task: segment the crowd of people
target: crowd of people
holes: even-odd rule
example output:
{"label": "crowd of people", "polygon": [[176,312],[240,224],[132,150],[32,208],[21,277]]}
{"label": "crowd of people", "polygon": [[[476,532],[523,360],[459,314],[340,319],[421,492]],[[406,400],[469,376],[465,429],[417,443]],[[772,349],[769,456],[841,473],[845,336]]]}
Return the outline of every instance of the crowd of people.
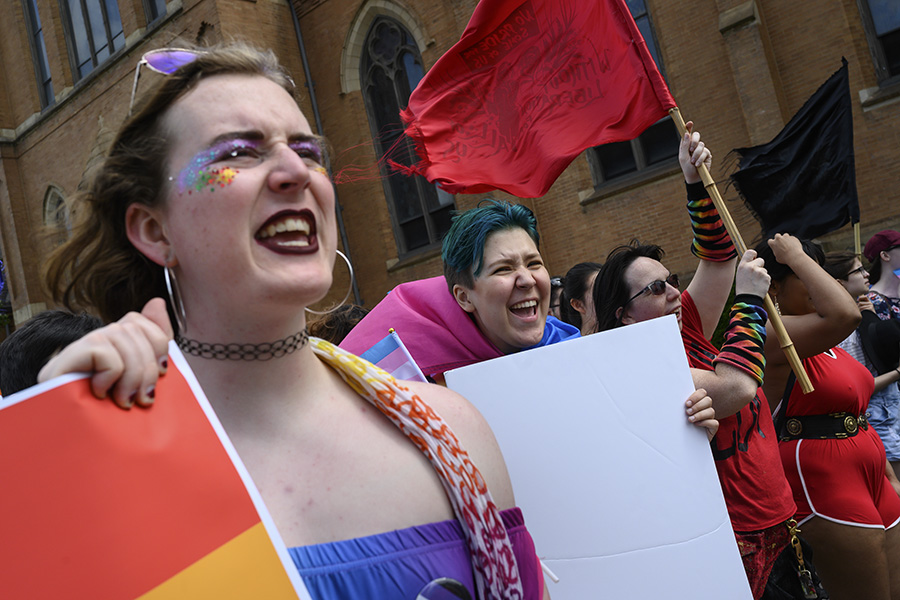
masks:
{"label": "crowd of people", "polygon": [[[153,406],[157,379],[166,373],[168,340],[176,340],[251,475],[313,598],[414,598],[433,582],[450,577],[474,599],[549,598],[540,562],[491,428],[469,402],[440,384],[451,369],[668,315],[676,318],[696,389],[684,402],[684,417],[706,433],[753,598],[778,598],[775,579],[791,568],[799,526],[825,589],[832,599],[900,600],[900,399],[900,232],[880,231],[864,247],[870,272],[853,252],[824,254],[815,243],[780,233],[739,256],[700,178],[699,168],[711,165],[712,155],[690,123],[678,147],[697,267],[684,291],[657,244],[635,241],[612,250],[603,262],[580,262],[563,277],[550,277],[541,254],[537,219],[526,206],[491,200],[456,215],[442,245],[443,276],[400,284],[370,311],[350,305],[314,321],[303,311],[328,293],[337,246],[333,188],[325,167],[325,146],[296,104],[293,83],[271,53],[233,44],[186,53],[183,66],[163,78],[120,130],[104,163],[77,197],[79,223],[48,264],[48,283],[56,301],[72,310],[90,309],[98,317],[57,311],[37,317],[0,344],[0,389],[7,394],[65,373],[90,371],[92,391],[126,409]],[[391,330],[396,329],[420,369],[434,383],[400,382],[358,357]],[[770,294],[816,391],[802,394],[763,305]],[[402,406],[417,406],[428,419],[411,420]]]}

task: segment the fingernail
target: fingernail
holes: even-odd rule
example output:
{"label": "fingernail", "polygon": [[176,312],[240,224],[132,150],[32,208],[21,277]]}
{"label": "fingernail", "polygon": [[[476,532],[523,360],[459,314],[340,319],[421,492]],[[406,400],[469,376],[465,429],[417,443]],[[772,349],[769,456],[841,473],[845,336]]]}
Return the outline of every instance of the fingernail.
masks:
{"label": "fingernail", "polygon": [[159,359],[159,366],[161,371],[164,372],[167,370],[168,364],[167,356],[164,356]]}
{"label": "fingernail", "polygon": [[147,389],[145,393],[145,397],[152,403],[155,397],[155,385],[150,385]]}
{"label": "fingernail", "polygon": [[136,391],[131,394],[125,402],[125,408],[131,408],[135,401],[137,396],[137,391]]}

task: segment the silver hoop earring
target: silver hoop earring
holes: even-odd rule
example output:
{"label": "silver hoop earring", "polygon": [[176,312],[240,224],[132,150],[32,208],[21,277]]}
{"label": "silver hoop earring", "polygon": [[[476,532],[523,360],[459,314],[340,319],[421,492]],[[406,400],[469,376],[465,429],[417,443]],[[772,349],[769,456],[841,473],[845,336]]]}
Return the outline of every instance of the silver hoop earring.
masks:
{"label": "silver hoop earring", "polygon": [[169,298],[178,328],[178,333],[183,336],[187,332],[186,317],[185,312],[177,282],[174,274],[168,266],[164,266],[164,277]]}
{"label": "silver hoop earring", "polygon": [[351,262],[345,254],[339,250],[336,250],[337,255],[341,257],[346,263],[349,271],[350,279],[350,284],[346,293],[342,300],[332,308],[326,311],[318,311],[307,308],[304,309],[311,314],[320,315],[326,315],[336,310],[345,304],[345,303],[349,297],[353,287],[354,273]]}

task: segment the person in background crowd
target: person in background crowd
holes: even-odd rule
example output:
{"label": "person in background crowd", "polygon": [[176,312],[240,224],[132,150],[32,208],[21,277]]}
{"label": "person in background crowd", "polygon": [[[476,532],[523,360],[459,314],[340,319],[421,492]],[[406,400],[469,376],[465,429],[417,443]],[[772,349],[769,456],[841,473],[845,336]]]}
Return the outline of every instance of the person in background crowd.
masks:
{"label": "person in background crowd", "polygon": [[876,429],[885,447],[886,454],[896,475],[900,472],[900,396],[898,361],[900,357],[900,321],[879,319],[868,296],[868,274],[855,253],[843,251],[826,253],[824,269],[841,284],[855,300],[863,318],[858,328],[838,345],[867,368],[874,377],[874,392],[869,400],[867,411],[868,424]]}
{"label": "person in background crowd", "polygon": [[869,271],[869,296],[876,314],[883,320],[890,318],[900,321],[900,232],[892,230],[885,230],[875,234],[865,245],[863,253],[871,264]]}
{"label": "person in background crowd", "polygon": [[900,535],[896,526],[900,518],[900,485],[888,463],[884,447],[876,431],[867,425],[865,412],[874,387],[873,378],[866,368],[837,346],[855,330],[861,318],[855,299],[823,268],[824,254],[816,244],[787,235],[778,234],[756,246],[758,254],[764,259],[772,280],[770,294],[815,390],[804,395],[774,333],[770,332],[766,345],[767,363],[765,389],[773,410],[776,406],[781,459],[797,505],[796,517],[814,550],[817,569],[832,600],[866,599],[871,600],[900,600]]}
{"label": "person in background crowd", "polygon": [[[769,286],[769,277],[753,250],[742,256],[735,275],[735,248],[701,181],[697,167],[701,164],[711,165],[712,156],[690,124],[679,148],[679,159],[686,182],[689,212],[694,238],[691,251],[700,259],[695,275],[685,291],[679,292],[678,277],[661,263],[663,253],[661,247],[636,243],[614,249],[608,256],[594,286],[594,301],[599,331],[673,314],[678,321],[695,385],[708,391],[720,422],[720,431],[710,444],[735,536],[754,599],[764,598],[773,566],[793,551],[789,544],[791,537],[790,520],[796,508],[781,465],[773,422],[762,390],[766,315],[762,298]],[[735,283],[735,295],[722,349],[715,348],[710,341]]]}
{"label": "person in background crowd", "polygon": [[363,307],[353,304],[345,304],[326,314],[311,321],[308,327],[309,334],[338,345],[346,336],[365,316],[369,311]]}
{"label": "person in background crowd", "polygon": [[578,328],[582,336],[595,332],[595,312],[593,302],[593,286],[602,265],[595,262],[581,262],[570,268],[565,277],[561,302],[561,308],[562,320]]}
{"label": "person in background crowd", "polygon": [[563,280],[558,275],[550,278],[551,291],[549,311],[548,314],[558,319],[562,320],[561,313],[560,299],[563,288]]}
{"label": "person in background crowd", "polygon": [[102,326],[101,319],[83,312],[76,314],[60,310],[49,310],[36,315],[20,326],[0,344],[0,390],[7,396],[37,384],[38,374],[47,362],[59,351],[84,335]]}

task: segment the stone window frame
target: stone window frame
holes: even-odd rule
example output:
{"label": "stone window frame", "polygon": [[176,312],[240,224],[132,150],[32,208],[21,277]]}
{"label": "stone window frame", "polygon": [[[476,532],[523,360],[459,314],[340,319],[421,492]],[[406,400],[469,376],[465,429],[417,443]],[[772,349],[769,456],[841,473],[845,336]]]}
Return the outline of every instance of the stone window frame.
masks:
{"label": "stone window frame", "polygon": [[[66,44],[69,56],[73,80],[77,82],[86,77],[99,66],[107,61],[127,44],[117,0],[96,0],[100,12],[99,16],[103,30],[100,38],[106,42],[98,48],[93,28],[97,24],[91,22],[88,0],[59,0],[62,13]],[[84,34],[87,47],[82,55],[77,39]],[[79,10],[77,16],[72,10],[73,5]],[[111,9],[115,9],[115,14],[111,16]]]}
{"label": "stone window frame", "polygon": [[[666,116],[637,137],[631,140],[598,146],[587,150],[585,155],[589,165],[594,189],[579,193],[582,203],[586,203],[669,174],[677,168],[678,139],[677,131],[671,117]],[[655,29],[646,0],[627,3],[638,26],[641,30],[661,74],[665,77],[665,69],[659,53]],[[617,154],[630,157],[633,166],[629,168],[617,168],[609,159]]]}
{"label": "stone window frame", "polygon": [[29,40],[37,87],[42,110],[54,104],[55,97],[43,33],[42,25],[36,0],[22,0],[24,13],[29,35]]}
{"label": "stone window frame", "polygon": [[58,246],[70,237],[72,229],[71,215],[69,208],[62,190],[52,184],[48,188],[44,195],[42,220],[44,227],[53,233],[52,238],[54,246]]}

